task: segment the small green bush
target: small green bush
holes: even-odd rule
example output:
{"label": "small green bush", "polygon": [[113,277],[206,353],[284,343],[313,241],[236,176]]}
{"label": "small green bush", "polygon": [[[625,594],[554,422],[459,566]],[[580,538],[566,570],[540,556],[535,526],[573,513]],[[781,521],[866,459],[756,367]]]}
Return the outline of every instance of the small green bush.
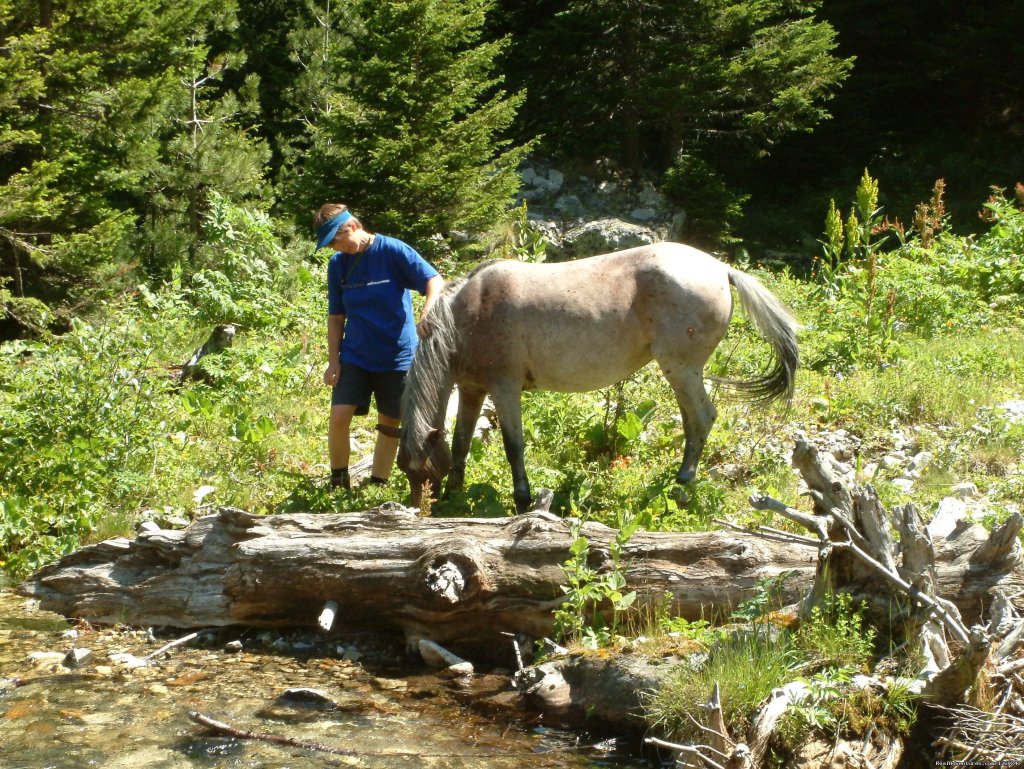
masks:
{"label": "small green bush", "polygon": [[854,607],[852,597],[847,593],[825,595],[823,603],[812,608],[810,619],[801,624],[793,637],[793,643],[807,658],[820,667],[843,667],[867,673],[873,654],[875,631],[866,626],[862,607]]}

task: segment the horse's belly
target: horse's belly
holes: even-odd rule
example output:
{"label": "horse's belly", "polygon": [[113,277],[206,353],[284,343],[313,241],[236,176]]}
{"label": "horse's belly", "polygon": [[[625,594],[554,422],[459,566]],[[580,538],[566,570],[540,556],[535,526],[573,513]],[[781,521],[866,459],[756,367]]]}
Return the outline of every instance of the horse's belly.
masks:
{"label": "horse's belly", "polygon": [[526,368],[524,387],[531,389],[539,389],[566,392],[584,392],[608,387],[629,377],[652,359],[648,349],[640,349],[627,356],[607,355],[608,351],[586,350],[566,350],[557,358],[548,358],[542,362],[535,359]]}

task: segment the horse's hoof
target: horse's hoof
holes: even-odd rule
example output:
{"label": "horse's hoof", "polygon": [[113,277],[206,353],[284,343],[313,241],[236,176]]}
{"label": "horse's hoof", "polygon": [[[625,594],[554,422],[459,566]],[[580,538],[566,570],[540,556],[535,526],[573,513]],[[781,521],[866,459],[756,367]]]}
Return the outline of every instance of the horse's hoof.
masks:
{"label": "horse's hoof", "polygon": [[680,470],[676,477],[676,483],[682,485],[690,485],[695,479],[696,473],[693,471]]}

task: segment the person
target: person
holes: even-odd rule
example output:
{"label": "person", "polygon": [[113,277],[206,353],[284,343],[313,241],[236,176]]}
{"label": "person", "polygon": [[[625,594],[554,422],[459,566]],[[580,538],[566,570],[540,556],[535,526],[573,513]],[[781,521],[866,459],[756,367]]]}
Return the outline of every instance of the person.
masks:
{"label": "person", "polygon": [[[349,490],[350,430],[353,416],[368,414],[371,394],[377,406],[377,434],[369,481],[386,485],[398,450],[401,396],[418,340],[428,334],[427,315],[444,287],[444,279],[415,249],[398,239],[368,232],[343,203],[327,203],[320,208],[314,219],[318,249],[329,246],[336,251],[328,262],[328,316],[327,321],[328,363],[323,379],[332,390],[328,437],[328,449],[331,471],[330,487]],[[417,324],[414,319],[410,290],[416,290],[426,298]]]}

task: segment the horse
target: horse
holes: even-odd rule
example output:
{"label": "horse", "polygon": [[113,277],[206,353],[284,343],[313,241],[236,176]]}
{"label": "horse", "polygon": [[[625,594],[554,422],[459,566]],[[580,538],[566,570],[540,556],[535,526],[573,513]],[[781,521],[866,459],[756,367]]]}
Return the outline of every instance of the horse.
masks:
{"label": "horse", "polygon": [[[791,400],[799,357],[794,318],[779,300],[755,278],[703,252],[683,244],[663,242],[567,262],[534,264],[504,259],[486,261],[463,277],[449,283],[428,314],[429,333],[420,343],[407,376],[402,403],[398,465],[410,481],[412,505],[419,506],[424,483],[437,495],[443,478],[448,475],[447,492],[461,487],[473,434],[486,394],[494,403],[511,472],[516,513],[526,512],[531,501],[525,462],[521,401],[524,390],[579,392],[605,388],[625,379],[654,359],[674,391],[683,420],[684,451],[676,482],[691,483],[717,412],[705,389],[703,367],[726,333],[733,312],[732,286],[752,323],[772,348],[770,367],[750,380],[717,380],[758,401]],[[448,400],[456,384],[460,393],[451,447],[446,444],[445,427]]]}

